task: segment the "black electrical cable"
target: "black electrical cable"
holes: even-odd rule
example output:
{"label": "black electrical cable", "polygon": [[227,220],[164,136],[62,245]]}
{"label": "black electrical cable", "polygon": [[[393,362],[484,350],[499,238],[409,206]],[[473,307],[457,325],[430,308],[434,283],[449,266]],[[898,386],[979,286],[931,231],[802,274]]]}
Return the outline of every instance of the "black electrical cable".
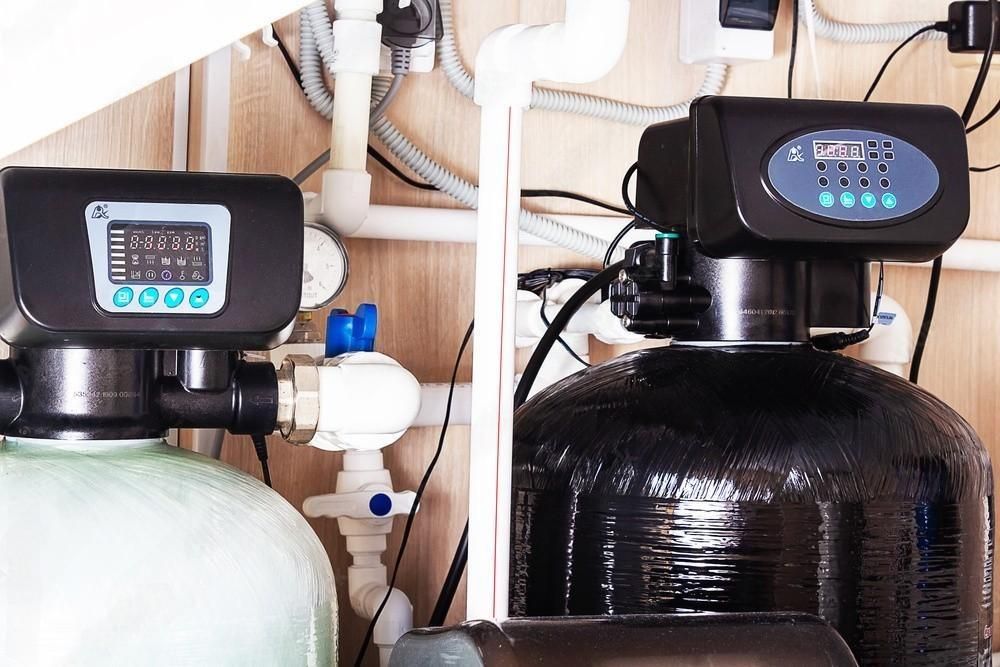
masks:
{"label": "black electrical cable", "polygon": [[280,52],[288,68],[293,75],[300,88],[302,84],[302,79],[301,72],[298,66],[288,50],[284,41],[280,36],[274,25],[275,24],[271,24],[271,30]]}
{"label": "black electrical cable", "polygon": [[610,243],[603,259],[602,266],[606,267],[611,263],[616,249],[624,238],[636,225],[636,220],[634,219],[622,228]]}
{"label": "black electrical cable", "polygon": [[266,486],[273,488],[272,485],[268,462],[268,455],[266,438],[264,434],[256,434],[251,436],[252,441],[258,458],[261,464],[262,478]]}
{"label": "black electrical cable", "polygon": [[978,173],[982,173],[991,171],[1000,168],[1000,163],[985,167],[969,167],[970,172]]}
{"label": "black electrical cable", "polygon": [[522,189],[521,194],[521,198],[538,198],[551,197],[569,199],[585,203],[614,212],[624,215],[631,215],[630,211],[622,207],[616,206],[607,202],[584,195],[564,190],[544,189]]}
{"label": "black electrical cable", "polygon": [[386,594],[371,619],[354,663],[356,667],[361,667],[369,644],[372,639],[376,625],[395,585],[400,566],[411,532],[416,512],[427,485],[442,453],[449,424],[457,377],[464,353],[472,337],[474,326],[474,321],[469,326],[463,338],[456,357],[447,398],[444,417],[436,450],[429,463],[417,488],[411,509],[408,514]]}
{"label": "black electrical cable", "polygon": [[464,529],[442,586],[436,603],[429,620],[428,627],[438,627],[443,626],[449,612],[466,566],[468,558],[468,535],[469,525],[467,520]]}
{"label": "black electrical cable", "polygon": [[[557,340],[564,349],[572,358],[585,367],[589,367],[592,365],[580,357],[569,345],[560,334]],[[544,288],[541,295],[540,318],[547,327],[551,325],[545,312],[547,292],[547,288]]]}
{"label": "black electrical cable", "polygon": [[[923,317],[912,357],[909,375],[909,380],[914,383],[918,382],[922,361],[935,311],[942,269],[942,257],[938,256],[933,262]],[[988,47],[984,53],[976,79],[967,102],[961,116],[964,124],[968,127],[988,75],[992,56],[997,47],[998,37],[998,21],[1000,21],[1000,0],[990,0],[990,37],[988,41]]]}
{"label": "black electrical cable", "polygon": [[655,227],[660,227],[652,219],[639,212],[632,201],[628,191],[628,187],[631,181],[632,176],[638,172],[639,167],[639,163],[635,161],[626,172],[622,184],[622,199],[628,212],[640,220]]}
{"label": "black electrical cable", "polygon": [[571,318],[591,297],[610,285],[618,276],[624,265],[624,261],[619,261],[607,267],[579,288],[562,307],[540,340],[531,356],[517,385],[514,396],[514,407],[517,408],[525,402],[536,377],[548,353]]}
{"label": "black electrical cable", "polygon": [[795,64],[796,60],[799,22],[799,0],[793,0],[792,7],[792,20],[790,50],[787,77],[787,99],[793,98],[793,85]]}
{"label": "black electrical cable", "polygon": [[968,134],[976,130],[986,124],[1000,112],[1000,101],[998,101],[990,111],[982,118],[967,128],[966,133]]}
{"label": "black electrical cable", "polygon": [[947,29],[947,23],[936,23],[922,27],[909,36],[894,49],[884,61],[871,85],[863,99],[865,102],[869,101],[877,86],[880,82],[888,67],[896,55],[908,44],[924,33],[936,30]]}

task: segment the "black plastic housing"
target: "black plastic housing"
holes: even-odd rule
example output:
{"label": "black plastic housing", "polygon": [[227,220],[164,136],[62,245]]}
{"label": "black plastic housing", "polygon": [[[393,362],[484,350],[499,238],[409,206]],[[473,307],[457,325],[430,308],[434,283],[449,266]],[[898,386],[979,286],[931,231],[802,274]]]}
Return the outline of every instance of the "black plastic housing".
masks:
{"label": "black plastic housing", "polygon": [[592,666],[630,665],[667,667],[773,665],[804,667],[853,667],[857,664],[842,638],[827,624],[809,614],[770,614],[666,615],[625,615],[567,619],[563,618],[511,619],[499,626],[489,621],[471,621],[454,627],[414,630],[401,637],[392,652],[390,667],[437,667],[441,665],[460,665],[464,667],[531,667],[550,665]]}
{"label": "black plastic housing", "polygon": [[989,46],[991,13],[989,2],[985,0],[977,1],[963,1],[950,3],[948,11],[948,48],[951,53],[984,53]]}
{"label": "black plastic housing", "polygon": [[720,0],[720,23],[723,27],[732,28],[771,31],[774,27],[780,0]]}
{"label": "black plastic housing", "polygon": [[[665,229],[683,225],[700,253],[715,258],[807,260],[811,259],[927,261],[943,253],[963,232],[969,220],[968,162],[963,122],[953,110],[941,106],[888,104],[707,96],[693,102],[689,119],[648,127],[639,145],[638,209]],[[933,162],[941,179],[935,197],[920,210],[879,225],[850,224],[806,216],[782,204],[766,187],[766,165],[770,154],[785,140],[805,132],[832,128],[865,130],[888,133],[917,147]]]}
{"label": "black plastic housing", "polygon": [[[298,310],[301,286],[303,242],[303,204],[300,190],[291,180],[278,176],[110,170],[8,167],[0,172],[0,338],[21,348],[179,349],[192,348],[215,350],[262,349],[279,345]],[[213,316],[179,316],[106,314],[96,304],[84,208],[96,199],[143,202],[222,204],[231,214],[227,305]]]}

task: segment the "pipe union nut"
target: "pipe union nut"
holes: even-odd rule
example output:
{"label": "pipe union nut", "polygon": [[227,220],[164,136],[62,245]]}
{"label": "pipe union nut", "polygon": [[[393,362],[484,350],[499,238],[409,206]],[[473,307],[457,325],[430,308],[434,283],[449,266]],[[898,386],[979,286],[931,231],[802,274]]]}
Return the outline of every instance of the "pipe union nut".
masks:
{"label": "pipe union nut", "polygon": [[313,358],[306,355],[289,355],[284,358],[277,374],[278,382],[278,427],[283,438],[293,444],[305,444],[312,440],[316,433],[320,411],[319,388],[319,371]]}

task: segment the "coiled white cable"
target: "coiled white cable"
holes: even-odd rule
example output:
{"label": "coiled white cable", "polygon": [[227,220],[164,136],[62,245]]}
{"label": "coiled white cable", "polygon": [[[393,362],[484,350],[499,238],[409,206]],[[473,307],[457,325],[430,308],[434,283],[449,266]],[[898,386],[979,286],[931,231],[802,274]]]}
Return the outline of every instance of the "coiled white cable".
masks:
{"label": "coiled white cable", "polygon": [[[577,114],[627,124],[644,126],[686,117],[692,100],[701,96],[719,94],[724,86],[729,66],[722,64],[711,64],[706,67],[704,79],[696,94],[690,99],[669,106],[644,106],[590,95],[533,86],[530,108]],[[474,78],[461,61],[456,42],[452,6],[452,0],[440,0],[440,6],[443,34],[438,43],[437,51],[440,67],[453,87],[466,97],[472,99],[474,90]]]}
{"label": "coiled white cable", "polygon": [[[816,0],[803,0],[800,4],[799,19],[806,23],[811,18],[817,36],[836,42],[855,44],[863,44],[893,42],[900,42],[921,28],[933,23],[933,21],[913,21],[878,24],[860,24],[836,21],[823,14],[817,6]],[[921,35],[918,39],[931,40],[942,40],[947,38],[947,34],[939,31],[929,31]],[[442,0],[442,5],[451,0]]]}
{"label": "coiled white cable", "polygon": [[[426,181],[469,208],[476,209],[478,204],[478,188],[438,163],[410,141],[387,118],[383,117],[375,121],[371,128],[376,137],[407,167]],[[324,41],[320,36],[331,30],[325,3],[320,0],[313,3],[300,13],[301,36],[299,65],[304,89],[308,100],[315,110],[327,118],[332,118],[333,97],[323,80],[322,65],[323,60],[318,45]],[[603,259],[608,245],[607,240],[581,231],[547,217],[522,209],[519,216],[519,228],[538,238],[589,257]],[[385,95],[391,83],[391,78],[374,77],[372,88],[372,96],[375,103]],[[619,247],[615,252],[616,259],[623,257],[624,249]]]}

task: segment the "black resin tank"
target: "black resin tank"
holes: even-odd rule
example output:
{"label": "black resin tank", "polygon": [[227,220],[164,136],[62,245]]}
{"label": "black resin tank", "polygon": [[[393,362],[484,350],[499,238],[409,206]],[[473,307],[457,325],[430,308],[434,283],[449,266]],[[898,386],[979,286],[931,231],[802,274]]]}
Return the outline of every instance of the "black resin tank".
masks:
{"label": "black resin tank", "polygon": [[586,370],[542,392],[519,410],[515,418],[514,499],[511,610],[514,616],[594,615],[658,613],[796,611],[818,615],[836,627],[862,665],[990,665],[992,606],[993,516],[992,474],[988,455],[972,428],[951,408],[913,384],[857,361],[801,345],[748,348],[665,348],[634,353]]}

